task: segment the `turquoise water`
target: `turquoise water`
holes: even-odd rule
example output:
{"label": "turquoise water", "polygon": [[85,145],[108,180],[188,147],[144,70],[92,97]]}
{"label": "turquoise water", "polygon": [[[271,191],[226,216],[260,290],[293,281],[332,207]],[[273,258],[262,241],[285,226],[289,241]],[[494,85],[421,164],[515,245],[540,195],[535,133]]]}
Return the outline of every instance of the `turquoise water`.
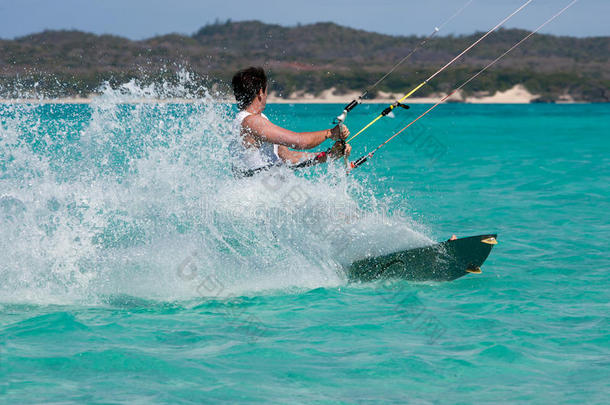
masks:
{"label": "turquoise water", "polygon": [[[338,164],[299,174],[237,181],[230,174],[227,150],[231,108],[206,99],[197,104],[131,105],[114,92],[91,105],[0,105],[0,399],[6,403],[194,403],[522,403],[605,403],[610,392],[610,263],[606,247],[610,229],[610,105],[442,105],[347,178]],[[347,283],[342,268],[363,255],[423,245],[439,239],[497,231],[499,242],[480,273],[446,283],[411,283],[407,282]],[[325,128],[341,105],[269,105],[267,113],[273,121],[296,130]],[[372,148],[427,107],[414,105],[354,140],[354,157]],[[353,132],[381,108],[373,104],[357,108],[347,121]]]}

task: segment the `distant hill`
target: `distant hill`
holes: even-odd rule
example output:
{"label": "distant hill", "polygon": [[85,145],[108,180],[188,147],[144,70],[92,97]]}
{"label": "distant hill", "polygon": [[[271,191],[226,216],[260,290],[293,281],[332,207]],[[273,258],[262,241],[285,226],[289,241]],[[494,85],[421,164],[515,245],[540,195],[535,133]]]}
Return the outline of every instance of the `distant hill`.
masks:
{"label": "distant hill", "polygon": [[[391,36],[343,27],[332,23],[320,23],[293,27],[265,24],[257,21],[237,22],[228,21],[205,26],[192,36],[172,34],[136,41],[109,35],[97,35],[76,31],[47,31],[11,40],[0,40],[0,96],[9,97],[14,94],[16,78],[24,89],[34,83],[48,95],[57,96],[88,95],[106,79],[115,84],[137,77],[149,80],[171,79],[177,70],[184,68],[198,75],[205,81],[226,86],[234,70],[250,65],[264,65],[272,77],[271,89],[285,96],[297,90],[316,94],[334,86],[338,91],[361,90],[374,81],[424,38],[415,36]],[[540,101],[554,101],[567,94],[577,101],[610,102],[610,37],[579,38],[535,35],[495,67],[465,89],[468,93],[502,91],[521,83],[531,92],[542,95]],[[478,38],[481,33],[471,35],[438,37],[431,41],[379,87],[381,91],[402,92],[417,84]],[[528,32],[514,29],[498,31],[417,94],[423,96],[434,92],[447,91],[521,39]]]}

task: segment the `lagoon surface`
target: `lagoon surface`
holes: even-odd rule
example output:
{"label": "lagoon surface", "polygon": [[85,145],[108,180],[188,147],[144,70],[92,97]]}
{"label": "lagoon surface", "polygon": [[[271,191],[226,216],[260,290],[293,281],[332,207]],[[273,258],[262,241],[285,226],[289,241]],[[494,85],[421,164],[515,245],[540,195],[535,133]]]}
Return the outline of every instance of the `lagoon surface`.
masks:
{"label": "lagoon surface", "polygon": [[[610,395],[610,261],[607,248],[610,223],[610,105],[442,105],[380,151],[348,177],[339,163],[294,174],[286,170],[246,180],[232,178],[229,151],[232,107],[205,100],[194,104],[126,104],[119,94],[106,94],[90,105],[0,105],[0,402],[7,403],[467,403],[605,403]],[[343,269],[356,259],[447,239],[497,231],[499,241],[480,273],[445,283],[414,283],[397,280],[368,283],[348,283]],[[326,129],[343,105],[269,105],[266,114],[275,122],[295,130]],[[353,141],[353,159],[372,149],[426,109],[427,105],[415,105],[376,125]],[[347,118],[352,134],[379,113],[384,105],[361,105]]]}

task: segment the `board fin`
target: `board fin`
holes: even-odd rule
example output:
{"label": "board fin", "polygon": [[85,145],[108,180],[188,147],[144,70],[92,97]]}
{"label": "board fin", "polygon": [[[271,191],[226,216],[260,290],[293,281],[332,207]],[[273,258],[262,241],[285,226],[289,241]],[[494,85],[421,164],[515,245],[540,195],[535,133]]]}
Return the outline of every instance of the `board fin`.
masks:
{"label": "board fin", "polygon": [[498,244],[498,243],[495,237],[488,237],[490,238],[482,239],[481,241],[482,243],[491,244],[489,245],[494,245]]}

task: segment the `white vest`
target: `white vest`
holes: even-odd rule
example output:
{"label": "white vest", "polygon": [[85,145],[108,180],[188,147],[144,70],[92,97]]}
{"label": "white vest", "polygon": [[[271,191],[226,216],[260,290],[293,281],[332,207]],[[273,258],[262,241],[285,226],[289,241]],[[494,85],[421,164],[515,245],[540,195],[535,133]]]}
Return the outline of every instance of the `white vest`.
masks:
{"label": "white vest", "polygon": [[[232,143],[231,147],[237,156],[239,161],[239,165],[238,169],[243,171],[252,170],[275,165],[282,162],[278,154],[278,145],[266,142],[263,142],[258,148],[254,147],[248,147],[244,146],[241,134],[243,120],[253,114],[243,110],[236,115],[234,122],[234,132],[236,135],[236,142]],[[263,118],[268,119],[264,114],[260,114]]]}

